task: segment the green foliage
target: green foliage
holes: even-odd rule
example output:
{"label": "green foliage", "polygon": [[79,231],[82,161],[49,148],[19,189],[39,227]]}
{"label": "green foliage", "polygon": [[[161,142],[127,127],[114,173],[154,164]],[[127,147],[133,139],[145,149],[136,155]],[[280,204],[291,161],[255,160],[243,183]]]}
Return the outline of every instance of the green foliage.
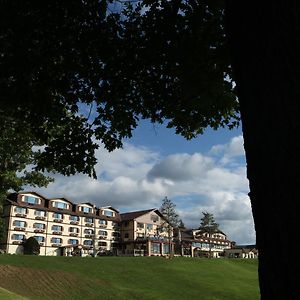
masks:
{"label": "green foliage", "polygon": [[[215,129],[221,126],[234,127],[239,122],[238,105],[232,84],[232,75],[224,29],[224,14],[223,1],[141,1],[134,4],[120,5],[120,1],[107,1],[103,0],[83,1],[78,0],[68,1],[35,2],[25,1],[5,1],[1,3],[0,12],[1,27],[0,38],[1,49],[0,62],[1,73],[0,78],[0,113],[13,119],[15,128],[20,128],[18,137],[26,137],[35,145],[45,146],[35,154],[35,171],[51,171],[69,175],[81,172],[96,177],[94,167],[97,162],[95,158],[96,140],[100,141],[110,151],[122,146],[122,139],[130,137],[140,118],[149,118],[153,122],[165,123],[188,139],[202,133],[209,126]],[[80,114],[80,103],[89,106],[91,114]],[[18,180],[12,179],[13,184],[20,186]],[[115,4],[121,8],[112,12]],[[7,172],[6,177],[15,176]]]}
{"label": "green foliage", "polygon": [[213,214],[206,212],[202,212],[203,216],[200,223],[199,229],[203,230],[205,232],[211,233],[216,232],[219,228],[219,224],[216,223],[214,218]]}
{"label": "green foliage", "polygon": [[34,237],[29,237],[31,238],[26,239],[23,244],[24,250],[24,254],[33,255],[39,255],[40,251],[40,246],[38,242]]}
{"label": "green foliage", "polygon": [[[87,299],[135,299],[139,300],[162,299],[171,299],[175,300],[192,299],[210,300],[215,299],[221,300],[225,299],[238,300],[255,300],[259,299],[257,271],[257,260],[214,259],[210,260],[191,258],[176,258],[169,260],[158,257],[125,257],[85,258],[16,256],[2,255],[0,259],[0,271],[2,265],[14,267],[2,278],[0,272],[1,286],[18,294],[33,299],[70,299],[74,300]],[[17,276],[18,270],[23,271],[22,276]],[[51,288],[48,287],[51,281]]]}
{"label": "green foliage", "polygon": [[166,221],[166,223],[172,227],[178,227],[180,220],[178,215],[176,211],[176,206],[171,200],[166,197],[162,200],[162,204],[159,210],[164,217]]}
{"label": "green foliage", "polygon": [[42,186],[46,186],[52,179],[35,170],[30,170],[29,164],[33,166],[35,165],[38,153],[32,148],[35,146],[41,145],[40,141],[33,137],[30,130],[23,121],[19,120],[17,121],[10,117],[0,116],[0,130],[1,134],[0,143],[0,155],[1,159],[0,166],[0,197],[3,201],[6,195],[6,191],[12,189],[17,191],[21,189],[23,185]]}

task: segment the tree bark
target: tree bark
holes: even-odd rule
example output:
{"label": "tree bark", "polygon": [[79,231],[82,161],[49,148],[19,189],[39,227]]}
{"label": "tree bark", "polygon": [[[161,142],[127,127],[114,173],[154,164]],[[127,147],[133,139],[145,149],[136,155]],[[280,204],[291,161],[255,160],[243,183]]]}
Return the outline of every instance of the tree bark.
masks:
{"label": "tree bark", "polygon": [[299,141],[300,117],[300,1],[237,1],[229,0],[226,5],[227,25],[227,30],[232,52],[233,67],[240,105],[247,164],[247,174],[250,184],[250,196],[256,232],[257,244],[259,252],[259,279],[261,299],[300,299],[300,265],[298,257],[300,253],[299,215],[300,201],[299,193],[300,175],[300,145]]}

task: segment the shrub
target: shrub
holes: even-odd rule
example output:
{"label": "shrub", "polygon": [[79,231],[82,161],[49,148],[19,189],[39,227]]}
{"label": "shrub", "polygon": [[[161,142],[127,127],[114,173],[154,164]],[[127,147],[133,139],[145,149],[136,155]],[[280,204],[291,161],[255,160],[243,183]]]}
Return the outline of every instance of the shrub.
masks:
{"label": "shrub", "polygon": [[35,255],[39,255],[40,251],[40,246],[38,242],[34,237],[31,237],[26,240],[25,240],[23,244],[24,250],[24,254]]}

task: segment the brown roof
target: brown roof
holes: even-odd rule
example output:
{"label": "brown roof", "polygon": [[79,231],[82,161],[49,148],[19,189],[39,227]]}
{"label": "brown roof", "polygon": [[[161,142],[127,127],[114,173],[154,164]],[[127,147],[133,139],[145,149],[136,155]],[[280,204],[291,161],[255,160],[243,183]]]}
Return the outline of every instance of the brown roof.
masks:
{"label": "brown roof", "polygon": [[121,218],[121,221],[127,221],[132,220],[139,217],[152,211],[154,211],[160,215],[159,211],[158,210],[154,208],[155,209],[151,209],[138,211],[131,212],[120,214]]}

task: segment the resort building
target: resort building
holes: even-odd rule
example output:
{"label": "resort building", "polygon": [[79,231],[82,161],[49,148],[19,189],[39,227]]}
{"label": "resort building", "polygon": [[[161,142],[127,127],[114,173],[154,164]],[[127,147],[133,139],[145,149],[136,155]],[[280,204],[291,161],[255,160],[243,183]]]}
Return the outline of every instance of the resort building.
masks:
{"label": "resort building", "polygon": [[224,256],[224,250],[231,248],[231,242],[227,238],[226,234],[219,230],[209,235],[209,233],[198,229],[192,229],[178,228],[175,232],[176,250],[177,254],[186,256],[199,257],[208,257],[210,252],[212,257],[218,258],[219,257]]}
{"label": "resort building", "polygon": [[150,209],[148,210],[144,210],[120,214],[121,219],[120,228],[121,237],[120,242],[120,255],[139,256],[162,256],[170,254],[170,248],[173,252],[174,243],[173,242],[173,229],[170,237],[165,226],[167,222],[158,209]]}
{"label": "resort building", "polygon": [[230,242],[225,233],[219,230],[211,234],[198,229],[173,228],[167,229],[169,225],[167,221],[158,209],[152,209],[123,213],[110,206],[98,208],[89,202],[76,204],[65,198],[54,198],[48,199],[35,192],[21,192],[9,194],[3,207],[4,229],[4,234],[0,244],[0,249],[10,254],[23,254],[23,242],[30,237],[34,237],[40,244],[40,255],[55,256],[117,255],[136,256],[165,256],[171,254],[196,257],[219,257],[223,256],[230,257],[257,257],[256,249],[244,249],[235,247],[234,242]]}
{"label": "resort building", "polygon": [[20,193],[14,193],[9,195],[3,207],[5,232],[3,241],[0,246],[6,253],[16,254],[23,253],[22,242],[32,236],[40,243],[40,255],[80,255],[99,254],[108,252],[113,253],[117,251],[120,233],[118,224],[120,220],[120,216],[118,211],[112,207],[108,207],[96,208],[92,203],[87,203],[75,204],[64,198],[59,198],[47,199],[39,194],[34,192],[22,192]]}

